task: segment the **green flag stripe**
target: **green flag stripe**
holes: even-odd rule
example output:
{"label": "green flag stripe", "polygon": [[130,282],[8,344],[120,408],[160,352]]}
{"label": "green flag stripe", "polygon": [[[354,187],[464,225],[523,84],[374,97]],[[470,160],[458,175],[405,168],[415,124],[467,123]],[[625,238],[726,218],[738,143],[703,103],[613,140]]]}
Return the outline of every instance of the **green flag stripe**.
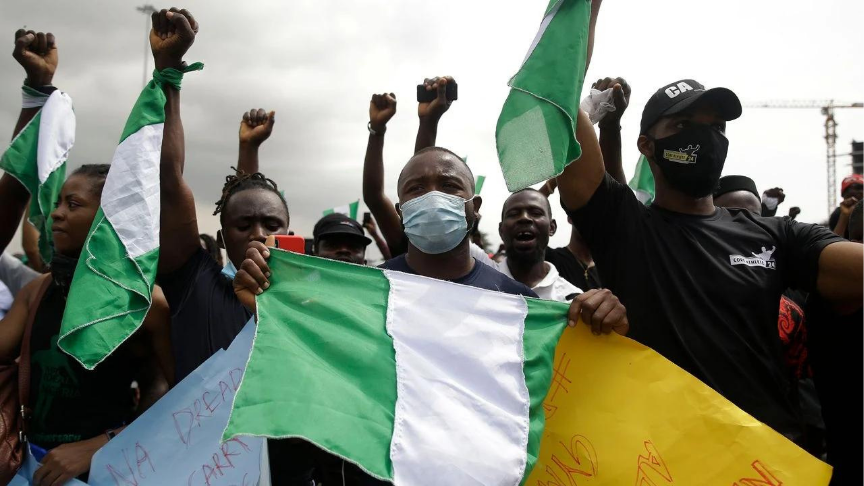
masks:
{"label": "green flag stripe", "polygon": [[356,464],[374,476],[384,479],[392,479],[392,464],[389,457],[396,398],[396,368],[392,339],[386,334],[386,310],[390,283],[380,270],[272,250],[269,265],[274,268],[270,289],[258,297],[259,321],[252,352],[224,435],[226,439],[238,434],[274,437],[302,437]]}
{"label": "green flag stripe", "polygon": [[[50,262],[53,256],[53,252],[51,228],[51,220],[50,216],[65,180],[66,174],[66,168],[65,163],[49,174],[46,180],[38,189],[38,197],[31,197],[30,221],[40,232],[38,243],[40,253],[44,262]],[[38,204],[38,208],[34,208],[34,204]]]}
{"label": "green flag stripe", "polygon": [[37,155],[39,128],[41,121],[41,110],[31,119],[12,141],[10,145],[0,160],[0,168],[14,177],[34,195],[39,184],[37,161]]}
{"label": "green flag stripe", "polygon": [[480,175],[476,177],[475,188],[475,195],[480,195],[482,189],[485,181],[485,177],[484,175]]}
{"label": "green flag stripe", "polygon": [[[74,275],[59,338],[58,346],[77,360],[87,369],[93,369],[131,335],[143,321],[149,309],[152,296],[146,275],[154,275],[158,264],[158,248],[135,259],[127,258],[127,250],[100,208],[94,219],[94,226],[84,246],[79,264]],[[80,332],[86,328],[89,332]]]}
{"label": "green flag stripe", "polygon": [[131,112],[128,118],[120,139],[121,144],[128,137],[137,132],[144,126],[161,123],[165,122],[165,114],[164,109],[166,97],[161,87],[155,81],[151,81],[142,91],[135,103]]}
{"label": "green flag stripe", "polygon": [[555,347],[566,325],[566,317],[569,305],[565,303],[540,300],[528,298],[526,302],[528,307],[528,314],[525,321],[523,344],[525,361],[524,365],[525,381],[529,391],[530,405],[529,439],[527,450],[527,462],[522,484],[528,478],[539,456],[539,452],[545,421],[543,402],[550,387],[553,373],[552,369]]}

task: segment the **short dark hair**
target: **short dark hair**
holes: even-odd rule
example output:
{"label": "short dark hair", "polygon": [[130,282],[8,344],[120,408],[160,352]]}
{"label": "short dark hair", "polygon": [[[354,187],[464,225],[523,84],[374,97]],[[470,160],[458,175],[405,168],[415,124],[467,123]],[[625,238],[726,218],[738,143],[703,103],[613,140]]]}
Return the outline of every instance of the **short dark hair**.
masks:
{"label": "short dark hair", "polygon": [[95,184],[93,188],[93,193],[100,195],[110,168],[110,164],[85,164],[76,169],[70,176],[84,176],[94,180]]}
{"label": "short dark hair", "polygon": [[538,190],[530,187],[528,187],[523,189],[513,192],[505,201],[502,205],[501,219],[504,220],[504,209],[508,201],[513,197],[518,194],[525,192],[532,192],[540,194],[546,202],[548,214],[551,220],[553,214],[551,204],[548,198],[545,194]]}
{"label": "short dark hair", "polygon": [[[422,149],[416,152],[409,160],[409,162],[418,156],[426,153],[435,151],[438,152],[443,152],[452,156],[459,160],[469,172],[472,182],[472,191],[473,193],[476,185],[473,172],[465,160],[454,152],[446,148],[437,146],[430,146]],[[401,181],[405,166],[404,166],[397,179],[397,188],[401,185]],[[407,161],[405,165],[407,166]]]}
{"label": "short dark hair", "polygon": [[[276,194],[285,207],[286,213],[290,216],[287,203],[275,182],[259,172],[249,174],[241,170],[231,167],[235,172],[235,174],[228,175],[222,190],[222,197],[216,203],[216,208],[212,215],[222,214],[231,196],[239,192],[250,189],[262,189],[270,191]],[[224,217],[220,215],[220,224]]]}

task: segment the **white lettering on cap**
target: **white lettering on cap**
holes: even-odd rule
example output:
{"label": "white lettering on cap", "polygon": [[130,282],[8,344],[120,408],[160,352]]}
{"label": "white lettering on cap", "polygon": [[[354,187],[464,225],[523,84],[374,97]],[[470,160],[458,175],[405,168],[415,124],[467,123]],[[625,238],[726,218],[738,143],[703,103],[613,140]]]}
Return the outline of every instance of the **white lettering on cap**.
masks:
{"label": "white lettering on cap", "polygon": [[677,86],[674,85],[667,88],[665,92],[669,98],[675,98],[680,94],[687,91],[695,89],[683,81],[677,84]]}

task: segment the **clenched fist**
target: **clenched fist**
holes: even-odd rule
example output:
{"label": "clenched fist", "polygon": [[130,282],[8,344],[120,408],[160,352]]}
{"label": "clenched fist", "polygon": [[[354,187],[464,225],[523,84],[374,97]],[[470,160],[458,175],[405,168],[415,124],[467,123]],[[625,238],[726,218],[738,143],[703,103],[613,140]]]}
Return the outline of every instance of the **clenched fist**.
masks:
{"label": "clenched fist", "polygon": [[450,76],[441,76],[443,77],[426,78],[423,83],[427,91],[436,91],[437,96],[432,102],[422,102],[418,104],[418,116],[421,118],[428,118],[438,121],[449,108],[453,101],[446,99],[446,87],[448,83],[455,82],[454,78]]}
{"label": "clenched fist", "polygon": [[13,51],[13,56],[16,60],[25,70],[27,76],[25,83],[29,86],[36,88],[51,84],[58,64],[58,54],[55,37],[50,33],[37,32],[30,30],[18,29],[15,34],[15,47]]}
{"label": "clenched fist", "polygon": [[275,111],[266,112],[264,109],[253,109],[244,114],[240,124],[239,135],[239,140],[241,144],[259,145],[268,139],[272,132],[275,121]]}
{"label": "clenched fist", "polygon": [[184,65],[182,58],[194,42],[199,26],[189,11],[185,9],[178,9],[173,7],[169,9],[163,9],[152,14],[152,29],[150,33],[150,43],[155,62],[156,69],[160,71],[166,68],[181,69]]}
{"label": "clenched fist", "polygon": [[383,93],[381,94],[375,94],[371,97],[369,112],[371,128],[377,133],[383,133],[389,120],[395,115],[397,103],[394,93]]}

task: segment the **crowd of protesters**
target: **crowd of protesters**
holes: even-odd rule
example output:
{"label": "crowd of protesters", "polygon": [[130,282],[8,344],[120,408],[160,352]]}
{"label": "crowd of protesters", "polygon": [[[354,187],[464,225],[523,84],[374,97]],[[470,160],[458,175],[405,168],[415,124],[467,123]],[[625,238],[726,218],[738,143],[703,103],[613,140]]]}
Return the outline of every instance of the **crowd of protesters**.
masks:
{"label": "crowd of protesters", "polygon": [[[617,332],[649,346],[764,423],[835,467],[834,484],[862,484],[862,264],[862,197],[864,178],[855,174],[843,180],[841,205],[832,213],[828,226],[796,222],[797,207],[785,217],[775,216],[786,195],[778,187],[761,192],[747,175],[724,175],[728,145],[725,128],[743,113],[737,95],[726,88],[708,88],[690,78],[659,87],[643,109],[637,146],[650,163],[657,191],[650,206],[640,202],[626,183],[621,160],[621,128],[630,98],[631,86],[622,78],[599,79],[592,88],[611,91],[615,108],[599,121],[599,136],[587,113],[579,111],[576,136],[583,154],[558,177],[538,188],[511,193],[501,208],[488,208],[475,192],[475,176],[462,158],[437,143],[438,126],[453,101],[446,96],[452,76],[426,78],[422,85],[436,96],[419,104],[419,127],[414,148],[396,181],[384,180],[383,148],[389,120],[397,113],[394,93],[373,94],[369,103],[368,142],[362,174],[362,194],[371,215],[360,222],[339,213],[323,217],[315,226],[307,253],[356,265],[366,265],[366,248],[374,242],[386,260],[381,267],[490,290],[570,303],[570,325],[581,318],[596,333]],[[157,283],[152,307],[141,329],[92,372],[57,348],[58,334],[73,274],[97,210],[109,165],[82,165],[65,180],[51,216],[54,256],[47,267],[33,250],[23,260],[4,253],[0,262],[0,358],[29,363],[29,439],[43,464],[34,480],[41,485],[58,485],[73,477],[85,477],[93,454],[161,395],[234,339],[255,311],[252,296],[268,291],[270,277],[268,236],[290,234],[290,187],[284,192],[259,169],[258,149],[273,133],[276,113],[258,109],[241,115],[238,168],[229,172],[213,214],[219,216],[220,230],[213,236],[199,233],[194,196],[184,176],[185,150],[179,90],[167,85],[161,165],[161,239]],[[300,440],[270,441],[273,484],[379,484],[378,480]],[[153,54],[157,70],[181,66],[199,25],[187,10],[169,9],[153,14]],[[26,71],[25,87],[49,95],[58,61],[57,40],[49,32],[16,31],[14,57]],[[5,173],[0,180],[0,250],[6,250],[25,214],[30,194],[16,179]],[[502,248],[494,257],[478,244],[481,209],[485,218],[498,218]],[[24,107],[12,132],[13,138],[36,114],[38,109]],[[550,236],[569,230],[568,246],[550,249]],[[565,208],[567,222],[553,219],[552,204]],[[38,238],[29,227],[24,236],[31,244]],[[395,203],[386,194],[391,185],[399,198]]]}

